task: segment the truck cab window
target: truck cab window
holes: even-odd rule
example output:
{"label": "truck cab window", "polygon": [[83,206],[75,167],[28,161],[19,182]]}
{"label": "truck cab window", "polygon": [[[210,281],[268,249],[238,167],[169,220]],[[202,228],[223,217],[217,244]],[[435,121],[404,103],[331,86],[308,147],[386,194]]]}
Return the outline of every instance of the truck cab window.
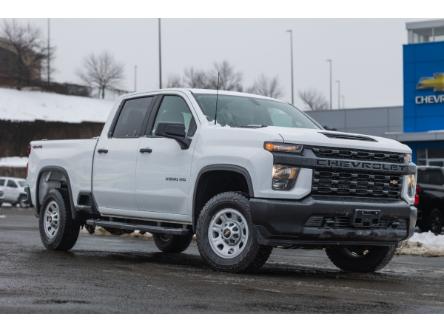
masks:
{"label": "truck cab window", "polygon": [[196,124],[193,117],[191,112],[186,102],[182,98],[178,96],[168,95],[163,98],[156,117],[152,131],[152,136],[156,131],[157,127],[159,123],[177,123],[184,124],[187,135],[189,136],[193,136],[196,129]]}
{"label": "truck cab window", "polygon": [[135,138],[140,136],[141,131],[144,120],[147,115],[147,112],[151,112],[152,104],[154,98],[152,95],[147,97],[139,98],[127,100],[124,104],[121,110],[116,124],[113,133],[112,137],[117,138]]}
{"label": "truck cab window", "polygon": [[5,180],[4,179],[0,179],[0,186],[4,186],[5,184]]}

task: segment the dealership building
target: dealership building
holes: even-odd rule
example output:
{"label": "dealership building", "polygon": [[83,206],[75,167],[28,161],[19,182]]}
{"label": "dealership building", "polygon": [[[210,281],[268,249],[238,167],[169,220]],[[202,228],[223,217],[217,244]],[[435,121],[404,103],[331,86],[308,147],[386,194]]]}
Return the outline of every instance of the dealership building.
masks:
{"label": "dealership building", "polygon": [[309,114],[324,126],[342,131],[354,132],[382,136],[395,139],[409,145],[413,152],[414,161],[419,165],[433,165],[444,166],[444,20],[432,20],[434,21],[415,22],[407,23],[408,44],[403,46],[403,81],[404,101],[403,106],[395,107],[362,108],[316,111],[310,111]]}

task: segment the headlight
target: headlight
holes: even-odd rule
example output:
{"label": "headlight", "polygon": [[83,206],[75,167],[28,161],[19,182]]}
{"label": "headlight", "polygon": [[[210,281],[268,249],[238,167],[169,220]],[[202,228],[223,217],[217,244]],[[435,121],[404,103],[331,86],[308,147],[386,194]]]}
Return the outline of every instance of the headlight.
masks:
{"label": "headlight", "polygon": [[414,198],[416,191],[416,176],[413,174],[406,176],[407,180],[407,194],[409,198]]}
{"label": "headlight", "polygon": [[404,163],[406,163],[407,164],[412,162],[412,154],[408,153],[409,154],[404,154]]}
{"label": "headlight", "polygon": [[274,164],[272,171],[272,190],[280,190],[287,191],[293,188],[297,178],[299,172],[299,168],[295,167],[287,166],[286,165]]}
{"label": "headlight", "polygon": [[297,154],[301,154],[303,150],[303,145],[294,144],[280,143],[269,142],[265,142],[264,145],[264,149],[270,152],[289,153]]}

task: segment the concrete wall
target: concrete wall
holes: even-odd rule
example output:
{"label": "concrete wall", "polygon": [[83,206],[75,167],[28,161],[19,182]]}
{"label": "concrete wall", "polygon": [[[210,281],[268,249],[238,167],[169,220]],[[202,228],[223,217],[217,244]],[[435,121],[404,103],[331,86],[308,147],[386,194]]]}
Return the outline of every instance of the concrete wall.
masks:
{"label": "concrete wall", "polygon": [[389,107],[367,108],[333,110],[311,111],[307,111],[307,114],[316,120],[321,124],[329,128],[333,128],[339,131],[352,132],[371,135],[384,136],[389,132],[403,132],[403,109],[400,105],[399,107]]}

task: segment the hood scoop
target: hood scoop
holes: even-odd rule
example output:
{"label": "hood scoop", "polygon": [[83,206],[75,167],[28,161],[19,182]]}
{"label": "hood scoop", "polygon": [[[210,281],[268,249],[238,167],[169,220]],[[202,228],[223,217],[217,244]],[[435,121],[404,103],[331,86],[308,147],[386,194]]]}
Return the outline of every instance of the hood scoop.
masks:
{"label": "hood scoop", "polygon": [[364,141],[376,142],[378,141],[370,137],[358,135],[354,135],[341,133],[329,132],[318,132],[330,138],[339,139],[353,140]]}

